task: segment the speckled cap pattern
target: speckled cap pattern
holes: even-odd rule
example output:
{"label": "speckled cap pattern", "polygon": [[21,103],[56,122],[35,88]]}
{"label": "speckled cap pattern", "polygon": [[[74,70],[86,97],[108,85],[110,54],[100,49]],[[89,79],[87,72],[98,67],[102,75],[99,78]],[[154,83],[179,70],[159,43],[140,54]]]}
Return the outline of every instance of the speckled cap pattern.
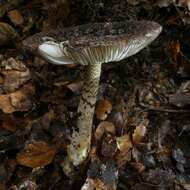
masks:
{"label": "speckled cap pattern", "polygon": [[[126,21],[122,22],[117,22],[99,23],[87,24],[74,27],[67,28],[54,30],[46,34],[42,33],[37,34],[29,39],[26,45],[27,49],[34,49],[38,48],[39,53],[45,58],[51,62],[57,64],[64,64],[77,63],[82,65],[106,63],[115,61],[119,61],[132,55],[133,55],[145,47],[150,43],[158,36],[162,29],[160,25],[154,22],[148,21]],[[43,41],[43,37],[48,37],[48,39],[52,38],[52,40]],[[29,41],[34,41],[30,44]]]}

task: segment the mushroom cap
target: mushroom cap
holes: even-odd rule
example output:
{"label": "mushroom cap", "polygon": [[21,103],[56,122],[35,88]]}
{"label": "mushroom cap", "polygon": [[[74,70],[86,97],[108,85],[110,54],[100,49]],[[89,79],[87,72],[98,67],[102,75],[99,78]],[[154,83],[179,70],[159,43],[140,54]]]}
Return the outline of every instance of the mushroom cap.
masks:
{"label": "mushroom cap", "polygon": [[[106,63],[108,62],[119,61],[135,54],[152,42],[161,32],[162,28],[159,24],[151,21],[126,21],[122,22],[115,22],[99,23],[87,24],[74,27],[66,28],[61,31],[59,30],[49,33],[48,37],[52,37],[56,40],[42,42],[41,45],[39,42],[38,50],[41,55],[48,60],[53,63],[58,64],[68,64],[76,62],[83,65],[94,64]],[[41,33],[38,37],[43,36]]]}

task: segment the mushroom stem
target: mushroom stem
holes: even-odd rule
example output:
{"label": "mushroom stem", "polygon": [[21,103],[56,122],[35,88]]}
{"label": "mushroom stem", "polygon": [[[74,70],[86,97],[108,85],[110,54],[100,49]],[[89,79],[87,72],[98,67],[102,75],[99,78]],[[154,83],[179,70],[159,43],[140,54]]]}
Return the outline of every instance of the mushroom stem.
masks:
{"label": "mushroom stem", "polygon": [[72,163],[76,166],[83,162],[87,157],[90,149],[91,141],[92,128],[94,112],[97,95],[99,83],[101,72],[101,64],[94,64],[92,65],[88,65],[86,66],[86,70],[84,74],[84,82],[79,104],[78,109],[78,113],[77,130],[75,130],[72,134],[71,139],[71,143],[68,145],[67,150],[68,155]]}

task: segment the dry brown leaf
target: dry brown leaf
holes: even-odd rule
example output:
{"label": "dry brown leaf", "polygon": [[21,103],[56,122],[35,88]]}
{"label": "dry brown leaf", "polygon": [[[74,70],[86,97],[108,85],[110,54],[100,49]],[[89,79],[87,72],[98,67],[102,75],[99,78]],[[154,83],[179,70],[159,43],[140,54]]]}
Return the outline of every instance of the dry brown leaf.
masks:
{"label": "dry brown leaf", "polygon": [[102,138],[105,131],[105,129],[99,124],[100,125],[96,128],[95,135],[96,140],[100,140]]}
{"label": "dry brown leaf", "polygon": [[131,155],[129,150],[133,147],[130,137],[128,134],[126,134],[124,135],[116,138],[117,146],[120,151],[117,153],[116,158],[118,167],[121,168],[125,166],[127,162],[131,160]]}
{"label": "dry brown leaf", "polygon": [[22,85],[27,82],[30,78],[30,72],[24,64],[20,61],[18,61],[13,58],[9,58],[8,60],[2,61],[0,71],[1,77],[0,84],[0,88],[6,93],[12,92],[16,90]]}
{"label": "dry brown leaf", "polygon": [[6,93],[15,91],[17,89],[24,83],[29,80],[30,76],[29,71],[24,72],[14,71],[2,71],[2,72],[0,71],[1,74],[3,74],[4,81],[3,81],[2,85],[0,85],[2,88]]}
{"label": "dry brown leaf", "polygon": [[24,63],[11,57],[6,60],[4,60],[2,61],[0,67],[1,65],[1,69],[6,70],[13,70],[22,71],[26,71],[27,67],[23,64]]}
{"label": "dry brown leaf", "polygon": [[111,186],[109,186],[109,187],[104,184],[100,179],[89,179],[89,184],[86,184],[90,186],[88,187],[92,189],[85,189],[88,190],[92,190],[96,189],[101,190],[116,190],[116,185],[115,184]]}
{"label": "dry brown leaf", "polygon": [[110,112],[111,114],[112,109],[112,105],[110,101],[106,100],[99,100],[96,107],[95,113],[97,118],[101,120],[105,120],[107,117]]}
{"label": "dry brown leaf", "polygon": [[18,37],[18,35],[16,31],[8,24],[3,22],[0,22],[0,46],[3,45],[7,44],[10,40]]}
{"label": "dry brown leaf", "polygon": [[54,158],[56,153],[56,149],[53,147],[49,145],[45,142],[41,141],[37,142],[34,142],[26,145],[25,150],[22,152],[17,154],[16,159],[19,164],[25,166],[30,167],[32,168],[43,167],[51,163]]}
{"label": "dry brown leaf", "polygon": [[132,136],[134,145],[135,144],[136,144],[140,143],[145,136],[147,131],[147,128],[143,125],[139,125],[139,127],[138,125],[134,131],[133,135]]}
{"label": "dry brown leaf", "polygon": [[111,133],[111,134],[115,135],[116,132],[115,127],[113,123],[108,121],[104,121],[99,124],[104,128],[107,133]]}
{"label": "dry brown leaf", "polygon": [[126,134],[120,137],[118,137],[116,138],[117,144],[118,149],[122,152],[123,151],[128,151],[131,147],[132,149],[132,145],[130,137],[128,134]]}
{"label": "dry brown leaf", "polygon": [[93,189],[100,189],[101,190],[106,189],[106,188],[102,181],[98,179],[89,179],[89,184],[90,182],[91,187],[93,187]]}
{"label": "dry brown leaf", "polygon": [[29,93],[34,91],[35,90],[30,88],[29,90],[28,88],[26,89],[27,88],[20,90],[10,94],[11,95],[9,95],[12,106],[20,110],[25,110],[23,111],[27,110],[26,111],[31,107],[31,101],[28,99],[27,94],[29,94]]}
{"label": "dry brown leaf", "polygon": [[35,90],[33,86],[29,83],[30,84],[27,84],[20,89],[12,93],[4,95],[0,95],[0,109],[2,109],[4,113],[11,113],[17,111],[28,111],[32,106],[32,102],[30,97],[33,95]]}
{"label": "dry brown leaf", "polygon": [[9,97],[9,95],[0,95],[0,109],[2,109],[4,113],[11,113],[15,111],[15,108],[11,105]]}
{"label": "dry brown leaf", "polygon": [[94,186],[91,179],[87,178],[84,184],[81,189],[82,190],[94,190],[95,187]]}
{"label": "dry brown leaf", "polygon": [[23,17],[20,12],[19,10],[15,9],[16,10],[12,10],[8,12],[8,15],[11,21],[16,25],[22,25],[24,21]]}
{"label": "dry brown leaf", "polygon": [[111,122],[107,121],[104,121],[100,122],[100,123],[97,128],[95,134],[96,139],[99,140],[100,140],[104,133],[105,132],[106,132],[110,133],[114,135],[116,133],[114,124]]}

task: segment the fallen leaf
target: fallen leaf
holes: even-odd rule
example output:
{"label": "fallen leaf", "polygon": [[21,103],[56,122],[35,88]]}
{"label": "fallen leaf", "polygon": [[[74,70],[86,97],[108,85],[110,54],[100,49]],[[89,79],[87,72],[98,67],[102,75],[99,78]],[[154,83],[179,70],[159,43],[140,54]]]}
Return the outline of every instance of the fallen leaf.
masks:
{"label": "fallen leaf", "polygon": [[20,61],[14,59],[14,58],[10,58],[1,62],[0,72],[1,76],[0,84],[0,88],[6,93],[12,92],[18,89],[18,88],[29,80],[31,76],[30,77],[30,72],[28,68]]}
{"label": "fallen leaf", "polygon": [[131,147],[132,149],[132,144],[130,138],[131,137],[127,134],[124,135],[120,137],[117,137],[116,140],[118,149],[122,152],[123,151],[128,151]]}
{"label": "fallen leaf", "polygon": [[2,109],[4,113],[11,113],[15,111],[15,108],[11,105],[10,100],[8,95],[0,95],[0,109]]}
{"label": "fallen leaf", "polygon": [[111,114],[112,109],[112,105],[110,101],[106,100],[99,100],[96,107],[95,113],[97,118],[101,120],[105,120],[107,117],[110,112]]}
{"label": "fallen leaf", "polygon": [[46,142],[40,141],[38,142],[34,142],[26,145],[26,146],[23,152],[17,154],[16,159],[19,164],[25,166],[33,168],[42,167],[43,167],[49,164],[53,161],[54,158],[56,153],[56,149],[52,146],[48,145]]}
{"label": "fallen leaf", "polygon": [[8,24],[3,22],[0,22],[0,46],[3,45],[7,44],[10,40],[17,38],[18,36],[17,32]]}
{"label": "fallen leaf", "polygon": [[96,139],[99,140],[101,139],[104,133],[105,132],[110,133],[114,135],[116,133],[114,124],[111,122],[107,121],[104,121],[100,122],[100,123],[96,129],[95,134]]}
{"label": "fallen leaf", "polygon": [[15,59],[11,57],[7,59],[2,61],[0,65],[1,69],[6,70],[13,70],[22,71],[26,71],[27,68],[23,62]]}
{"label": "fallen leaf", "polygon": [[91,179],[87,178],[84,184],[81,188],[81,190],[94,190],[94,188],[95,188]]}
{"label": "fallen leaf", "polygon": [[117,151],[117,146],[115,138],[111,135],[109,134],[107,134],[105,138],[103,138],[101,145],[101,153],[104,157],[109,158],[113,158],[115,155]]}
{"label": "fallen leaf", "polygon": [[34,92],[34,90],[33,86],[27,86],[26,88],[26,85],[24,89],[23,87],[22,90],[17,91],[13,93],[12,93],[9,95],[12,106],[16,108],[17,109],[26,111],[33,105],[31,105],[32,103],[30,99],[29,100],[27,95],[29,95]]}
{"label": "fallen leaf", "polygon": [[91,183],[91,187],[93,187],[93,189],[92,190],[96,189],[101,190],[116,190],[116,184],[115,184],[111,186],[107,186],[99,179],[90,179]]}
{"label": "fallen leaf", "polygon": [[99,124],[100,125],[96,128],[95,135],[96,140],[101,140],[101,139],[103,136],[105,131],[104,127],[103,127]]}
{"label": "fallen leaf", "polygon": [[27,84],[20,89],[12,93],[4,95],[0,95],[0,109],[2,109],[4,113],[12,113],[16,111],[28,111],[32,106],[31,96],[34,94],[35,90],[31,83]]}
{"label": "fallen leaf", "polygon": [[120,168],[125,167],[126,163],[131,160],[131,155],[129,150],[133,147],[130,137],[128,134],[126,134],[124,135],[116,138],[117,146],[117,147],[119,150],[116,156],[117,164],[119,169]]}
{"label": "fallen leaf", "polygon": [[140,143],[145,136],[147,131],[146,127],[143,125],[139,125],[139,127],[138,125],[134,131],[133,136],[132,134],[133,143],[136,144]]}
{"label": "fallen leaf", "polygon": [[22,25],[24,21],[23,17],[20,12],[19,10],[15,9],[16,10],[12,10],[8,12],[8,15],[11,21],[16,25]]}

